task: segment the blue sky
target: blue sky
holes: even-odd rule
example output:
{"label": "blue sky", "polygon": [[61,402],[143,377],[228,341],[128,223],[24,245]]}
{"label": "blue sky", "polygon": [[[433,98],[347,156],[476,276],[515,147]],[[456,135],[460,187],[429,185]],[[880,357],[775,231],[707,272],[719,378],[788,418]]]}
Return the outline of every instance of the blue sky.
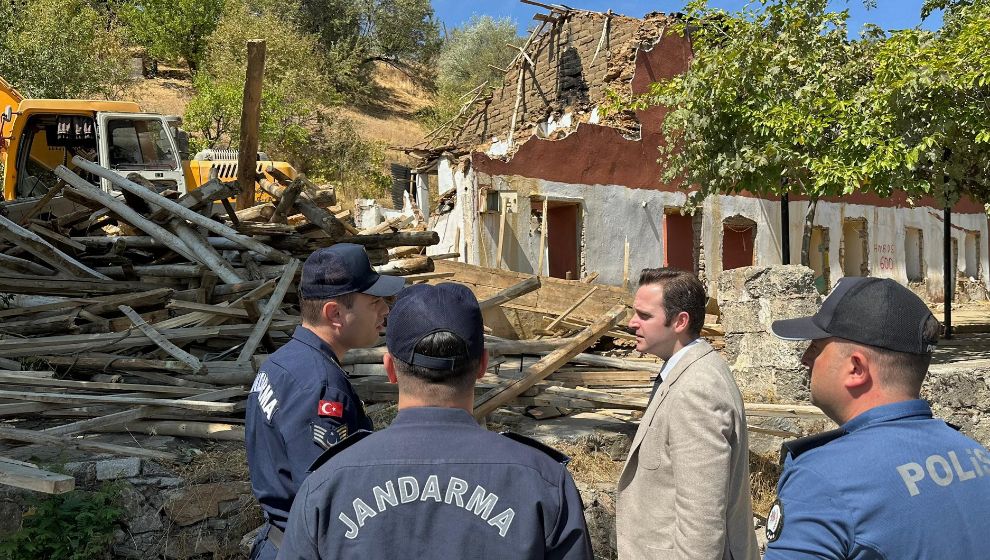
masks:
{"label": "blue sky", "polygon": [[[941,14],[934,14],[922,23],[920,16],[922,0],[876,0],[877,7],[867,10],[861,0],[831,0],[831,8],[850,10],[850,35],[855,37],[864,23],[873,23],[885,29],[909,28],[921,24],[922,28],[935,29],[941,26]],[[476,1],[454,0],[433,0],[433,7],[440,20],[449,28],[459,26],[466,22],[474,15],[490,15],[498,19],[508,16],[514,20],[522,33],[531,25],[533,13],[546,13],[542,8],[521,3],[517,0],[492,0]],[[610,9],[619,14],[635,17],[641,17],[650,12],[657,11],[670,13],[681,11],[687,0],[567,0],[563,1],[543,0],[547,4],[561,3],[570,7],[603,12]],[[711,6],[733,11],[747,4],[746,0],[708,0]]]}

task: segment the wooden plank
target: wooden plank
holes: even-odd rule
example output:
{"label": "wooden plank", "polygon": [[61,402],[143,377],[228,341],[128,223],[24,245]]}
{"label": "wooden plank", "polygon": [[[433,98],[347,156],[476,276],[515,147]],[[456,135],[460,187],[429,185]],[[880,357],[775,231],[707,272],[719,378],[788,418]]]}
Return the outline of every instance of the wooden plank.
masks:
{"label": "wooden plank", "polygon": [[77,449],[102,452],[107,452],[119,455],[173,461],[178,459],[177,455],[173,453],[92,441],[88,440],[63,436],[57,436],[34,431],[0,426],[0,438],[31,443],[57,446],[63,448],[67,447]]}
{"label": "wooden plank", "polygon": [[167,339],[153,327],[149,325],[131,308],[125,305],[122,305],[117,308],[142,332],[153,342],[159,347],[167,353],[192,368],[193,372],[199,372],[203,366],[199,359],[178,347]]}
{"label": "wooden plank", "polygon": [[272,320],[289,288],[295,280],[295,274],[300,265],[298,260],[292,259],[288,264],[274,291],[264,312],[242,348],[237,361],[244,362],[250,359],[262,338],[267,332]]}
{"label": "wooden plank", "polygon": [[169,228],[183,243],[197,254],[202,262],[221,279],[227,284],[243,283],[246,279],[234,269],[233,265],[229,262],[205,240],[203,236],[181,219],[172,219],[169,224]]}
{"label": "wooden plank", "polygon": [[826,419],[827,417],[819,408],[813,405],[764,404],[762,403],[744,403],[746,416],[788,418],[815,419]]}
{"label": "wooden plank", "polygon": [[104,280],[110,279],[76,260],[52,245],[33,232],[0,215],[0,237],[36,256],[52,267],[71,276],[86,278],[94,278]]}
{"label": "wooden plank", "polygon": [[156,421],[130,421],[123,424],[103,426],[94,429],[95,432],[131,432],[159,435],[183,437],[191,437],[224,441],[243,441],[245,437],[245,427],[227,423],[181,421],[167,420],[158,420]]}
{"label": "wooden plank", "polygon": [[335,241],[342,243],[351,243],[360,244],[368,248],[387,248],[405,246],[430,246],[439,244],[439,234],[434,231],[425,231],[423,232],[398,232],[385,234],[365,235],[357,235],[342,237]]}
{"label": "wooden plank", "polygon": [[[130,409],[43,430],[46,433],[57,435],[67,435],[84,432],[96,427],[108,427],[130,422],[160,413],[163,409],[149,406],[141,406],[136,408]],[[206,392],[204,393],[201,389],[195,390],[193,395],[185,397],[181,400],[195,400],[207,402],[215,402],[231,398],[242,397],[247,393],[238,387]]]}
{"label": "wooden plank", "polygon": [[[191,210],[196,210],[216,200],[223,200],[237,193],[228,183],[222,182],[217,179],[210,179],[209,181],[198,188],[191,190],[177,200],[175,202]],[[148,217],[153,221],[164,221],[170,214],[167,210],[160,208],[154,212]]]}
{"label": "wooden plank", "polygon": [[598,406],[609,407],[616,407],[633,410],[645,410],[649,402],[649,397],[645,397],[626,395],[618,395],[602,391],[593,390],[581,387],[575,388],[570,388],[551,386],[547,386],[542,391],[553,395],[584,400],[592,403]]}
{"label": "wooden plank", "polygon": [[546,249],[546,245],[548,221],[548,200],[545,196],[543,200],[541,223],[541,228],[539,248],[538,265],[536,272],[538,276],[542,276],[543,272],[544,254]]}
{"label": "wooden plank", "polygon": [[[501,208],[500,211],[499,230],[496,252],[496,259],[495,268],[500,269],[502,268],[502,263],[504,235],[506,223],[507,215],[505,208]],[[515,119],[515,115],[513,115],[513,122]],[[510,146],[512,141],[510,135]]]}
{"label": "wooden plank", "polygon": [[[236,308],[231,305],[229,306],[204,304],[177,300],[172,300],[166,306],[167,308],[206,313],[206,314],[245,319],[249,318],[248,312],[242,308]],[[299,321],[300,317],[281,312],[273,314],[273,318],[293,321]]]}
{"label": "wooden plank", "polygon": [[13,463],[0,459],[0,483],[8,486],[51,494],[62,494],[74,490],[75,486],[75,478],[64,474],[54,473],[40,469]]}
{"label": "wooden plank", "polygon": [[5,268],[14,272],[24,274],[33,274],[45,276],[52,276],[57,274],[57,271],[45,267],[28,260],[0,253],[0,268]]}
{"label": "wooden plank", "polygon": [[97,295],[105,295],[145,291],[163,287],[159,285],[139,282],[93,280],[81,278],[68,280],[63,278],[40,278],[35,275],[3,274],[0,278],[0,286],[3,286],[3,292],[30,295],[48,295],[66,297]]}
{"label": "wooden plank", "polygon": [[22,217],[19,223],[22,226],[27,226],[30,220],[48,205],[54,197],[60,194],[65,185],[65,182],[57,182],[53,188],[49,189],[47,193],[32,206]]}
{"label": "wooden plank", "polygon": [[540,288],[541,284],[541,278],[537,276],[532,276],[501,291],[494,295],[479,302],[480,307],[483,311],[487,309],[492,308]]}
{"label": "wooden plank", "polygon": [[181,400],[140,397],[89,395],[50,393],[40,393],[0,390],[0,399],[19,400],[57,404],[87,405],[92,404],[145,405],[211,412],[233,412],[237,407],[232,403],[213,403],[202,401]]}
{"label": "wooden plank", "polygon": [[474,414],[476,419],[481,420],[490,413],[522,393],[539,381],[544,379],[575,356],[593,344],[607,331],[616,325],[626,314],[626,306],[622,304],[615,306],[594,324],[583,331],[569,344],[552,352],[524,371],[524,378],[517,380],[513,380],[487,393],[475,401]]}
{"label": "wooden plank", "polygon": [[[34,372],[22,372],[0,371],[0,381],[11,385],[34,386],[101,391],[141,392],[188,396],[203,392],[198,389],[171,386],[124,383],[112,383],[45,378],[29,375]],[[52,372],[41,372],[50,376]]]}

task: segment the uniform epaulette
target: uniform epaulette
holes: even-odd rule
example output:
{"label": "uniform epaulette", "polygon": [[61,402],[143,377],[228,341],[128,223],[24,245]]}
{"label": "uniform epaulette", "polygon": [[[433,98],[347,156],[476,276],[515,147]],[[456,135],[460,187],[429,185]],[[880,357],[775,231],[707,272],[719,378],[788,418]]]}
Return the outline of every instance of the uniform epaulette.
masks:
{"label": "uniform epaulette", "polygon": [[372,433],[370,430],[357,430],[335,444],[321,454],[312,464],[307,471],[312,473],[340,452],[350,447]]}
{"label": "uniform epaulette", "polygon": [[527,445],[545,453],[556,461],[566,465],[571,460],[570,457],[555,449],[537,440],[512,432],[500,432],[501,435],[518,442]]}
{"label": "uniform epaulette", "polygon": [[782,465],[789,453],[795,459],[805,452],[819,447],[828,443],[848,433],[841,428],[834,430],[795,439],[784,442],[781,447],[780,460]]}

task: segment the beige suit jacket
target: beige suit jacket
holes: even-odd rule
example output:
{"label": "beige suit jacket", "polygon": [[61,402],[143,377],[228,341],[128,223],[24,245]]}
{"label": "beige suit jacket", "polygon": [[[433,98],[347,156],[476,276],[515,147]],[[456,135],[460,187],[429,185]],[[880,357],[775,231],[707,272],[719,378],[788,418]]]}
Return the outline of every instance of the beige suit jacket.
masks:
{"label": "beige suit jacket", "polygon": [[725,360],[706,342],[702,340],[691,346],[667,376],[648,405],[633,441],[629,455],[619,480],[617,506],[617,546],[620,560],[650,559],[759,560],[759,552],[754,532],[750,491],[747,431],[742,397]]}

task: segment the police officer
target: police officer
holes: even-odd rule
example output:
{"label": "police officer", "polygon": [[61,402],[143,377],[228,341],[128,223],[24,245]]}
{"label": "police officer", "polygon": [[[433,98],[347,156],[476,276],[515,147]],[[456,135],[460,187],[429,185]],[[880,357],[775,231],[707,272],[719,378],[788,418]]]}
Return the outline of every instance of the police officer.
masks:
{"label": "police officer", "polygon": [[246,448],[252,488],[262,507],[267,523],[259,532],[252,550],[252,559],[270,560],[275,558],[293,500],[312,463],[323,451],[355,431],[373,429],[359,399],[339,364],[339,358],[350,349],[370,346],[377,341],[388,311],[384,297],[395,295],[405,285],[402,278],[381,276],[374,271],[363,246],[351,244],[337,244],[312,253],[304,264],[299,290],[302,325],[296,329],[291,340],[272,354],[259,370],[247,402],[246,415]]}
{"label": "police officer", "polygon": [[450,284],[412,286],[399,295],[389,318],[385,367],[390,381],[399,385],[398,415],[388,428],[380,432],[355,434],[323,454],[301,489],[292,510],[280,560],[347,558],[438,559],[470,558],[513,559],[592,559],[580,497],[566,467],[567,458],[553,449],[521,436],[496,434],[482,429],[471,415],[475,383],[487,369],[481,310],[473,294],[464,285]]}
{"label": "police officer", "polygon": [[778,500],[768,516],[766,560],[815,558],[834,559],[965,559],[986,558],[990,549],[990,451],[933,416],[929,404],[918,397],[941,328],[922,300],[892,279],[843,278],[814,316],[773,322],[772,331],[785,340],[812,340],[801,362],[811,370],[811,400],[841,427],[834,431],[785,443],[785,466],[778,488]]}

